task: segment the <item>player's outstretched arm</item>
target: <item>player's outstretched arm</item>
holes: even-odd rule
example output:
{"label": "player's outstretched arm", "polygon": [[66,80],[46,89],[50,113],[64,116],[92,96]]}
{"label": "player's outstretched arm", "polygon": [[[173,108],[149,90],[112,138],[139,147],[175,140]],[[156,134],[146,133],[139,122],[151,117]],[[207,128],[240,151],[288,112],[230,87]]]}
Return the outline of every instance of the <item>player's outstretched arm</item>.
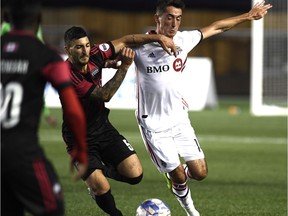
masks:
{"label": "player's outstretched arm", "polygon": [[264,17],[272,6],[271,4],[265,4],[265,1],[263,1],[255,4],[250,11],[241,15],[217,21],[208,26],[201,29],[201,31],[203,35],[203,39],[210,37],[214,35],[219,34],[228,30],[234,27],[239,24],[247,21],[258,20]]}
{"label": "player's outstretched arm", "polygon": [[124,47],[129,47],[142,45],[147,43],[156,42],[160,43],[160,44],[165,51],[170,55],[172,55],[173,54],[176,58],[176,47],[172,39],[166,36],[159,34],[133,34],[131,35],[127,35],[120,38],[112,41],[113,46],[114,44],[116,54],[120,52],[120,50]]}

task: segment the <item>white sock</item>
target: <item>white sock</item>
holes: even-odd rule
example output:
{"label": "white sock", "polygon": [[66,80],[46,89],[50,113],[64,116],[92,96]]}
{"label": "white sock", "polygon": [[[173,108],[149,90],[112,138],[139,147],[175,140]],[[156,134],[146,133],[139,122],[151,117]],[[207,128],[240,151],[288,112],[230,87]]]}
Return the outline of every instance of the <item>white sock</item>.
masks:
{"label": "white sock", "polygon": [[189,216],[198,216],[200,215],[198,211],[196,210],[192,199],[190,190],[187,184],[188,183],[178,184],[173,183],[173,185],[172,190],[180,204],[187,214]]}

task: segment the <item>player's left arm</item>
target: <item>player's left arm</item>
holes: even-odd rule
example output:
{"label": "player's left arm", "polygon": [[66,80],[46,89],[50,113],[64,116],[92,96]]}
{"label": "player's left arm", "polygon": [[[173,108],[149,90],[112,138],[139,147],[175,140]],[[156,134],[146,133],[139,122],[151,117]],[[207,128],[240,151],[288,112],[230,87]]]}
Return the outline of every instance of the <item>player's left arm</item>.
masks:
{"label": "player's left arm", "polygon": [[203,39],[219,34],[228,30],[232,28],[241,23],[248,21],[257,20],[262,18],[266,15],[268,11],[272,6],[271,4],[265,4],[265,1],[262,1],[255,4],[249,12],[242,14],[238,16],[232,17],[225,19],[217,21],[208,26],[201,29],[201,31],[203,35]]}
{"label": "player's left arm", "polygon": [[98,87],[98,86],[94,89],[90,95],[90,97],[92,97],[99,98],[105,102],[109,102],[119,88],[123,81],[126,75],[129,68],[133,62],[135,54],[135,52],[130,48],[128,48],[124,47],[121,51],[119,58],[120,61],[122,62],[115,74],[103,87]]}

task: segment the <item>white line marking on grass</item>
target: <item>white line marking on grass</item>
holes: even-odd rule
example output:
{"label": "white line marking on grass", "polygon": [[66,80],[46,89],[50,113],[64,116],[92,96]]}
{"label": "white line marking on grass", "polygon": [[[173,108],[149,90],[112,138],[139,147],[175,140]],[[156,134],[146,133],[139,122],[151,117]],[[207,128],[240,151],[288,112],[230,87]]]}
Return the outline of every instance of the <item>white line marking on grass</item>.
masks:
{"label": "white line marking on grass", "polygon": [[241,144],[287,144],[287,139],[280,137],[277,138],[273,137],[256,137],[238,136],[234,136],[216,135],[199,135],[198,137],[201,142],[218,142],[216,143],[222,142],[229,143],[234,144],[232,143]]}
{"label": "white line marking on grass", "polygon": [[[198,138],[200,142],[212,142],[216,143],[247,144],[282,144],[280,145],[286,144],[287,146],[287,138],[281,137],[262,137],[240,136],[236,136],[214,135],[198,135]],[[54,133],[50,130],[42,130],[39,136],[40,138],[40,142],[64,142],[60,133]],[[140,133],[138,134],[131,132],[125,133],[124,131],[123,135],[133,144],[134,141],[138,139],[142,141]]]}

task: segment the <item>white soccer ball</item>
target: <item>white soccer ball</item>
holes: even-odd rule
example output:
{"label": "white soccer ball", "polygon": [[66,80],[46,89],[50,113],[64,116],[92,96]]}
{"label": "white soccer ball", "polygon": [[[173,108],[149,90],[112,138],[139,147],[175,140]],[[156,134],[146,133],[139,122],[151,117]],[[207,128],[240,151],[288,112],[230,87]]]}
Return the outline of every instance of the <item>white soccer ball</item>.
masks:
{"label": "white soccer ball", "polygon": [[140,204],[136,211],[136,216],[171,216],[171,213],[169,207],[166,203],[159,199],[155,198],[149,198],[151,199],[147,199]]}

